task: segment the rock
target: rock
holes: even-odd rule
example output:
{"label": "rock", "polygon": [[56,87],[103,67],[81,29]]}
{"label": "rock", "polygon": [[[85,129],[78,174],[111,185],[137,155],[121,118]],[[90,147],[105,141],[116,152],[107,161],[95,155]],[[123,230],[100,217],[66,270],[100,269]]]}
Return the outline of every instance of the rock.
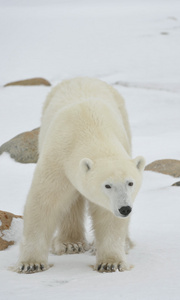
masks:
{"label": "rock", "polygon": [[177,182],[171,185],[174,186],[180,186],[180,181]]}
{"label": "rock", "polygon": [[0,153],[1,155],[4,151],[10,154],[11,158],[15,159],[15,161],[22,163],[36,163],[38,159],[38,140],[39,128],[37,128],[31,131],[22,133],[18,135],[9,141],[4,144],[0,147]]}
{"label": "rock", "polygon": [[51,86],[50,82],[43,78],[31,78],[33,79],[29,79],[17,81],[8,83],[4,85],[4,87],[11,86],[25,86],[40,85]]}
{"label": "rock", "polygon": [[4,250],[9,246],[14,245],[14,241],[9,241],[3,240],[0,236],[0,251]]}
{"label": "rock", "polygon": [[22,216],[16,215],[13,214],[8,212],[2,211],[0,211],[0,250],[2,250],[6,249],[9,245],[13,245],[14,243],[13,236],[11,236],[12,238],[12,240],[9,240],[6,235],[7,232],[11,227],[12,222],[14,218],[18,218],[22,219]]}
{"label": "rock", "polygon": [[174,177],[180,177],[180,160],[168,159],[164,159],[162,160],[158,160],[153,162],[145,167],[145,170],[148,170],[165,174],[170,175]]}

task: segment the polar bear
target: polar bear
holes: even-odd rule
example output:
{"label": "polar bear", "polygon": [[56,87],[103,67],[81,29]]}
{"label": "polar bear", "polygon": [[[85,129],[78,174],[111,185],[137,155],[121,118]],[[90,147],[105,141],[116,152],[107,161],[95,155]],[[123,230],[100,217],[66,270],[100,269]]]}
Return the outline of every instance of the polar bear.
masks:
{"label": "polar bear", "polygon": [[[126,244],[132,245],[128,235],[128,228],[134,199],[141,185],[143,171],[145,163],[142,156],[131,159],[131,135],[124,100],[114,88],[104,82],[97,79],[85,78],[75,78],[61,83],[54,87],[48,96],[43,108],[41,127],[39,137],[39,157],[24,210],[24,225],[23,236],[20,248],[20,256],[16,268],[16,272],[27,273],[32,273],[48,269],[48,253],[52,241],[52,251],[56,254],[84,252],[90,248],[85,237],[84,218],[86,201],[92,220],[95,239],[96,261],[94,269],[100,272],[127,271],[130,267],[126,260]],[[56,229],[58,234],[52,239]]]}

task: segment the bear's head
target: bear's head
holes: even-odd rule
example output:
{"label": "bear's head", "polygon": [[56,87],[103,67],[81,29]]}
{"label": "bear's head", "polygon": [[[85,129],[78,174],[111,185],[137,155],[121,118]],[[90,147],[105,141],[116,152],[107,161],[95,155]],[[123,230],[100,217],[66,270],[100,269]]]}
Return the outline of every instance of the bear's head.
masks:
{"label": "bear's head", "polygon": [[133,202],[138,192],[141,185],[142,179],[142,175],[145,165],[145,161],[143,157],[137,157],[134,159],[114,160],[104,159],[92,160],[88,158],[84,158],[80,161],[78,170],[76,174],[76,187],[82,195],[83,195],[90,201],[105,208],[112,212],[115,216],[123,218],[128,216],[132,210]]}

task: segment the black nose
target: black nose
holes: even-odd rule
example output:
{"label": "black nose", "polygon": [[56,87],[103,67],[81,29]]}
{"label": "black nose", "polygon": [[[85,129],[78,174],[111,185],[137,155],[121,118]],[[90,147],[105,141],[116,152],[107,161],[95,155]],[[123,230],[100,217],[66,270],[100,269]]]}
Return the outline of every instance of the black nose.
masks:
{"label": "black nose", "polygon": [[122,215],[127,216],[129,215],[132,210],[133,209],[129,206],[124,206],[120,208],[119,211]]}

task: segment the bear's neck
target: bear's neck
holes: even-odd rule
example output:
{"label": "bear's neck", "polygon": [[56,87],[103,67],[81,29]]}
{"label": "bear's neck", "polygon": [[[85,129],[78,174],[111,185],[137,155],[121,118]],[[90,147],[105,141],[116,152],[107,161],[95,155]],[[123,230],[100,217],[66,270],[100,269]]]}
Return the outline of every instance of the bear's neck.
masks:
{"label": "bear's neck", "polygon": [[[111,136],[111,138],[104,138],[104,139],[96,137],[91,138],[91,143],[88,142],[90,141],[85,141],[81,148],[81,153],[79,157],[77,159],[81,158],[86,157],[90,158],[91,160],[95,160],[99,158],[109,159],[112,158],[124,157],[129,158],[130,155],[128,153],[123,146],[114,135],[114,137]],[[77,149],[77,153],[80,152],[80,148],[78,146]]]}

